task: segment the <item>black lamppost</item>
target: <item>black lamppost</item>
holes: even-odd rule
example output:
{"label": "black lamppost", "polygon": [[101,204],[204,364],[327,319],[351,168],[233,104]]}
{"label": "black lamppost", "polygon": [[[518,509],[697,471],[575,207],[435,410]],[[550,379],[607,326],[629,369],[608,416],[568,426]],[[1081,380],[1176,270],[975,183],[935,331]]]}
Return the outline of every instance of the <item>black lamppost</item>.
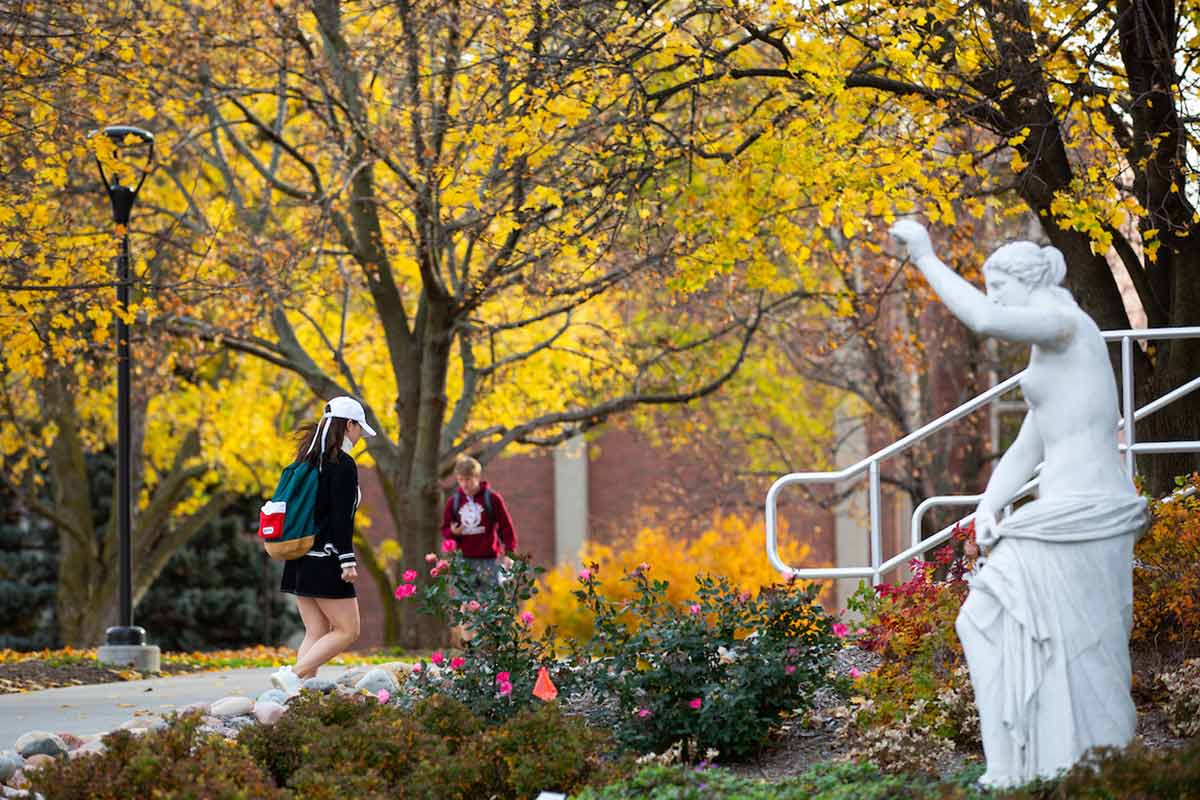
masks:
{"label": "black lamppost", "polygon": [[[146,668],[145,656],[138,658],[135,654],[145,646],[145,629],[133,625],[131,516],[132,510],[131,418],[130,403],[130,354],[129,331],[124,316],[130,302],[130,255],[128,225],[135,200],[151,168],[154,154],[154,135],[143,129],[130,126],[110,126],[97,133],[109,139],[116,153],[137,148],[145,149],[143,164],[128,168],[131,173],[137,172],[136,186],[125,185],[116,169],[110,177],[98,156],[97,165],[111,203],[114,223],[122,241],[117,261],[117,300],[119,312],[116,319],[118,448],[117,471],[117,515],[119,542],[120,609],[118,625],[107,629],[105,645],[99,659],[108,663],[134,663]],[[157,648],[153,648],[153,671],[158,671]],[[126,175],[126,183],[132,183],[131,175]]]}

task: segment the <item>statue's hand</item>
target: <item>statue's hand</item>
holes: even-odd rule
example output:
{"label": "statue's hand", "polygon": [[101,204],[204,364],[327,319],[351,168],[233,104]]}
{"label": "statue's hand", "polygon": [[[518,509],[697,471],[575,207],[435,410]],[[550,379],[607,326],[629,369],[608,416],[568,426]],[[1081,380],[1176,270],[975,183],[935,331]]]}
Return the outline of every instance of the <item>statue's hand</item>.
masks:
{"label": "statue's hand", "polygon": [[997,525],[995,515],[992,511],[981,506],[977,509],[974,519],[975,542],[981,550],[985,553],[995,546],[998,540],[998,536],[996,531]]}
{"label": "statue's hand", "polygon": [[894,223],[889,230],[890,234],[905,245],[911,260],[916,261],[924,256],[933,254],[932,245],[928,234],[924,226],[914,220],[908,219],[902,219]]}

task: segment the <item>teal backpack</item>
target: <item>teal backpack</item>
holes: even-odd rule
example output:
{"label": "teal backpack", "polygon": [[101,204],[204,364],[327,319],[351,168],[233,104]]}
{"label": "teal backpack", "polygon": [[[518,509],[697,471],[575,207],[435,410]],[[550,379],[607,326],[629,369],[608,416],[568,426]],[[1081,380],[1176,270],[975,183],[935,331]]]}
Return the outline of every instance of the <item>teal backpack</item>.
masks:
{"label": "teal backpack", "polygon": [[305,461],[297,461],[284,469],[270,501],[261,508],[259,536],[262,540],[267,554],[275,560],[292,560],[302,557],[313,548],[316,532],[315,509],[319,475],[318,470]]}

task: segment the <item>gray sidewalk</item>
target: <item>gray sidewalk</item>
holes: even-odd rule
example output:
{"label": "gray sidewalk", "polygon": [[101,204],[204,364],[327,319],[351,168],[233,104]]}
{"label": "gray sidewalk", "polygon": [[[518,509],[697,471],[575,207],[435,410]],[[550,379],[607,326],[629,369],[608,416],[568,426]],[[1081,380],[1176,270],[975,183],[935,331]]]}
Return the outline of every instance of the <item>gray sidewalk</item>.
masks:
{"label": "gray sidewalk", "polygon": [[[33,730],[86,734],[106,732],[137,716],[164,714],[193,702],[211,702],[229,695],[242,695],[253,698],[270,688],[269,676],[275,668],[252,668],[174,677],[53,689],[17,694],[0,695],[0,750],[11,749],[16,739],[24,733]],[[320,670],[319,677],[335,680],[345,671],[345,667],[327,666]]]}

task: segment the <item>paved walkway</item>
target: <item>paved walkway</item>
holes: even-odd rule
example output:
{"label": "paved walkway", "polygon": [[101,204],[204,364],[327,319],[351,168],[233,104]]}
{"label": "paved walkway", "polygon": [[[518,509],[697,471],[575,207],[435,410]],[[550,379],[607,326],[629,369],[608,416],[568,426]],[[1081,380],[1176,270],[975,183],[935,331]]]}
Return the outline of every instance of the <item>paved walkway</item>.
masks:
{"label": "paved walkway", "polygon": [[[86,734],[106,732],[137,716],[149,714],[160,715],[194,702],[211,702],[229,695],[242,695],[254,698],[270,687],[269,676],[275,668],[253,668],[204,673],[192,675],[53,689],[17,694],[0,694],[0,750],[9,749],[20,735],[33,730]],[[327,666],[320,670],[320,677],[335,680],[345,671],[345,667]]]}

